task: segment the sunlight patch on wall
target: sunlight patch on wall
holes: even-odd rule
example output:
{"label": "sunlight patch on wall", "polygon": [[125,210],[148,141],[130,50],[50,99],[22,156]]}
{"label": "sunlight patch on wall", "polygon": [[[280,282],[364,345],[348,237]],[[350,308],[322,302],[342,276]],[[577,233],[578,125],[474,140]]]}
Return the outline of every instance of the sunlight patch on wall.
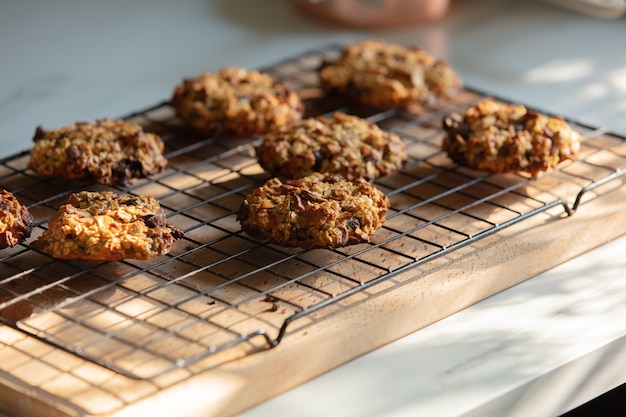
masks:
{"label": "sunlight patch on wall", "polygon": [[620,68],[610,73],[608,77],[610,85],[621,92],[626,92],[626,68]]}
{"label": "sunlight patch on wall", "polygon": [[583,98],[590,99],[597,99],[605,97],[610,94],[610,89],[608,85],[601,83],[594,83],[584,86],[581,90],[580,94]]}
{"label": "sunlight patch on wall", "polygon": [[582,59],[575,59],[571,60],[558,60],[549,62],[542,66],[528,70],[523,76],[523,80],[529,83],[552,82],[564,82],[582,78],[588,76],[593,72],[594,66],[590,60]]}

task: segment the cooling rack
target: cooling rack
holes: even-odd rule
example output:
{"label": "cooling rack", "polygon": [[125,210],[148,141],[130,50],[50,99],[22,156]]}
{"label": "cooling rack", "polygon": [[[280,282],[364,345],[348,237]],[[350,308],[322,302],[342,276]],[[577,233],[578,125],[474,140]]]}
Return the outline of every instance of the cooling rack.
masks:
{"label": "cooling rack", "polygon": [[[626,162],[625,138],[568,119],[585,136],[578,159],[564,163],[552,172],[535,179],[523,174],[492,175],[455,166],[440,149],[442,118],[452,111],[460,111],[486,96],[481,92],[467,88],[458,95],[431,106],[392,110],[356,107],[321,95],[315,70],[326,59],[337,56],[339,47],[332,46],[300,54],[262,70],[296,89],[307,103],[307,116],[327,115],[337,110],[361,116],[400,136],[407,146],[410,159],[402,171],[378,179],[375,184],[389,196],[391,204],[384,227],[377,232],[370,243],[332,250],[323,249],[307,250],[279,247],[242,234],[235,215],[245,195],[269,178],[256,161],[253,151],[259,137],[200,136],[184,127],[166,101],[129,115],[125,118],[161,135],[165,143],[169,168],[158,176],[134,181],[128,188],[110,188],[90,183],[40,177],[27,169],[28,151],[0,160],[0,185],[14,193],[31,210],[37,224],[29,241],[0,253],[0,321],[6,325],[128,377],[139,379],[152,378],[198,362],[210,355],[245,345],[246,354],[280,345],[294,327],[301,328],[353,298],[370,296],[372,288],[410,270],[416,280],[428,273],[432,261],[540,214],[556,219],[573,216],[580,205],[620,185]],[[159,199],[171,222],[186,233],[169,254],[150,261],[87,262],[55,260],[28,247],[44,229],[62,201],[71,191],[113,189],[120,193],[149,194]]]}

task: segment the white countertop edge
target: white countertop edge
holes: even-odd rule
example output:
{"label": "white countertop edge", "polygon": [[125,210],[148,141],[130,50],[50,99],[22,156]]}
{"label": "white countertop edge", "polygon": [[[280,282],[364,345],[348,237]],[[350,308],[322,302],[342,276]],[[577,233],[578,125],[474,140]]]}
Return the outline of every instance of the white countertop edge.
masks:
{"label": "white countertop edge", "polygon": [[[626,355],[626,282],[623,278],[626,271],[626,237],[622,237],[482,301],[453,315],[353,361],[245,412],[241,416],[256,417],[282,415],[307,399],[315,398],[314,404],[298,413],[302,417],[314,417],[334,411],[338,417],[377,416],[383,409],[385,417],[418,416],[549,416],[561,414],[625,382]],[[593,264],[593,275],[579,276],[574,271],[584,271]],[[393,398],[383,395],[386,390],[395,392]],[[599,326],[604,322],[611,322],[612,326]]]}

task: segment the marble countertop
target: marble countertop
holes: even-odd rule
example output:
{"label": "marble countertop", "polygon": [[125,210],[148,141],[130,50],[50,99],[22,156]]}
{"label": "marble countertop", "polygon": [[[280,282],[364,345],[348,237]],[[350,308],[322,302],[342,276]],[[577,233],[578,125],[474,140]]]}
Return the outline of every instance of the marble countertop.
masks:
{"label": "marble countertop", "polygon": [[[297,12],[289,0],[228,1],[224,0],[139,0],[92,2],[66,0],[32,3],[0,1],[0,71],[0,156],[8,156],[30,148],[35,127],[54,128],[80,120],[122,116],[169,98],[173,88],[183,78],[229,65],[260,68],[307,50],[369,37],[419,45],[450,62],[459,72],[468,86],[621,134],[626,134],[626,21],[591,18],[540,1],[471,0],[454,2],[448,16],[442,22],[385,30],[361,30],[331,26]],[[358,359],[244,413],[248,417],[292,414],[296,409],[300,416],[327,414],[346,416],[447,416],[558,415],[626,381],[623,371],[626,361],[626,263],[626,237],[614,241]]]}

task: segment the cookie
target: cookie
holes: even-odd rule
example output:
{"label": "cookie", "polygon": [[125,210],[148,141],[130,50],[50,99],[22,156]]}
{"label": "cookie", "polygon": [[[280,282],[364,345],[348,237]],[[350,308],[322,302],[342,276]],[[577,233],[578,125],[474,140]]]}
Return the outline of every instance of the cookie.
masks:
{"label": "cookie", "polygon": [[339,174],[349,181],[361,177],[371,180],[398,170],[405,164],[408,158],[406,148],[399,136],[382,130],[376,125],[358,117],[336,112],[329,118],[320,117],[304,119],[264,136],[263,140],[256,150],[260,165],[271,174],[289,179],[300,178],[315,172]]}
{"label": "cookie", "polygon": [[116,119],[106,118],[92,122],[77,122],[71,125],[51,130],[37,128],[33,139],[35,143],[30,152],[29,168],[43,176],[95,181],[107,185],[128,185],[130,179],[146,177],[161,172],[167,165],[167,160],[163,155],[164,145],[159,135],[144,132],[141,126]]}
{"label": "cookie", "polygon": [[226,67],[216,73],[208,72],[193,79],[187,79],[175,88],[170,104],[174,107],[179,118],[187,124],[203,134],[226,133],[242,135],[253,134],[262,134],[300,119],[304,110],[304,106],[297,94],[281,81],[275,80],[267,74],[236,67]]}
{"label": "cookie", "polygon": [[55,215],[48,221],[48,229],[30,245],[36,249],[41,250],[58,259],[75,259],[99,261],[109,261],[125,259],[147,260],[168,253],[175,241],[183,237],[183,232],[167,222],[165,214],[157,200],[150,196],[118,195],[111,191],[95,192],[84,191],[71,194]]}
{"label": "cookie", "polygon": [[0,189],[0,249],[12,247],[30,237],[34,223],[33,217],[27,207],[22,205],[12,193],[4,189]]}
{"label": "cookie", "polygon": [[582,139],[581,134],[572,128],[560,117],[551,117],[533,110],[529,110],[523,105],[498,102],[488,98],[467,109],[463,114],[453,113],[443,119],[443,128],[446,134],[442,143],[442,148],[454,162],[470,168],[497,173],[526,172],[535,177],[541,173],[552,169],[564,160],[573,158],[579,150]]}
{"label": "cookie", "polygon": [[461,78],[448,63],[431,55],[424,50],[414,47],[406,47],[374,40],[367,40],[345,47],[338,59],[325,61],[318,70],[321,85],[329,93],[344,96],[363,105],[378,107],[401,108],[416,104],[430,103],[440,98],[454,95],[462,86]]}
{"label": "cookie", "polygon": [[313,248],[335,248],[350,245],[369,242],[372,235],[383,225],[389,205],[389,199],[385,194],[362,177],[350,182],[335,174],[315,173],[307,177],[283,182],[277,178],[270,179],[247,196],[240,207],[237,217],[243,231],[255,238],[265,239],[274,244],[290,247]]}

